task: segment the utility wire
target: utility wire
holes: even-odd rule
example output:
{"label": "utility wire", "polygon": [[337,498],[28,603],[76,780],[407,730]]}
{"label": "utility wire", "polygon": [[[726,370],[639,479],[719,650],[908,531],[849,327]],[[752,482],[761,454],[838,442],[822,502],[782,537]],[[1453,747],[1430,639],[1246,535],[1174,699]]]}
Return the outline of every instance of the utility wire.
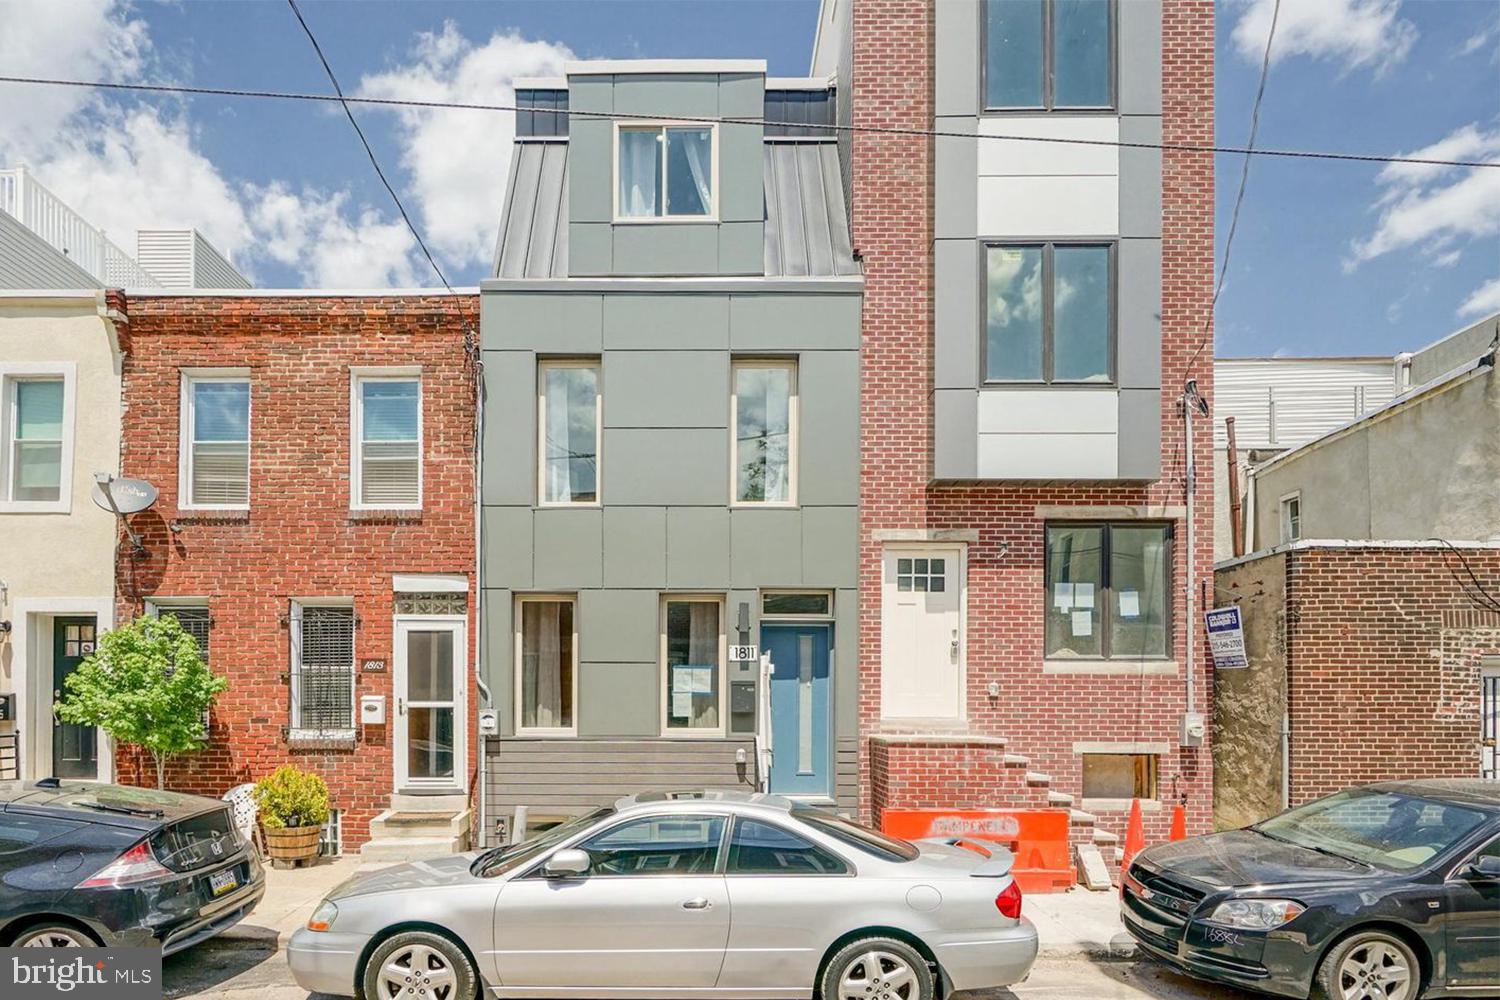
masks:
{"label": "utility wire", "polygon": [[[1432,538],[1428,540],[1438,542],[1443,546],[1442,550],[1445,566],[1458,584],[1468,600],[1479,609],[1500,615],[1500,600],[1488,591],[1479,580],[1463,551],[1445,538]],[[1450,552],[1458,558],[1464,572],[1462,577],[1453,567],[1447,556]]]}
{"label": "utility wire", "polygon": [[1189,360],[1186,370],[1190,373],[1194,364],[1210,340],[1210,326],[1226,277],[1241,208],[1246,190],[1251,159],[1254,153],[1260,117],[1260,110],[1268,79],[1270,60],[1281,0],[1275,0],[1264,52],[1258,87],[1253,104],[1249,134],[1240,178],[1217,280],[1209,307],[1206,313],[1200,342]]}
{"label": "utility wire", "polygon": [[[1155,143],[1131,141],[1004,134],[984,134],[928,129],[790,122],[751,116],[688,116],[639,113],[559,110],[554,113],[573,118],[598,119],[623,119],[698,124],[744,124],[818,129],[833,133],[859,133],[930,138],[984,139],[1019,142],[1045,143],[1186,152],[1248,155],[1385,164],[1396,163],[1447,167],[1500,169],[1500,160],[1490,161],[1441,159],[1409,156],[1328,151],[1236,147],[1185,143]],[[198,87],[158,84],[138,84],[0,75],[0,82],[150,93],[275,99],[295,101],[343,103],[346,111],[351,104],[402,108],[510,112],[537,110],[512,105],[378,98],[283,91]]]}

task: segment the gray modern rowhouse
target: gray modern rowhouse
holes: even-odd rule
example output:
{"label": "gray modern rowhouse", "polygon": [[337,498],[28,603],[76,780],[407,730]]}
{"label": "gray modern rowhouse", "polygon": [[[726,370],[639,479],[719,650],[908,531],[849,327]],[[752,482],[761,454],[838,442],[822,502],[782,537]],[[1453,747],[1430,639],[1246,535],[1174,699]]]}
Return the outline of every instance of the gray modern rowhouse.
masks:
{"label": "gray modern rowhouse", "polygon": [[[851,251],[838,144],[817,130],[717,120],[831,121],[833,96],[826,81],[767,79],[763,61],[571,62],[563,78],[519,81],[517,133],[493,278],[481,285],[485,381],[482,548],[483,666],[500,733],[486,739],[486,836],[492,840],[526,807],[525,827],[533,828],[645,788],[758,787],[852,807],[857,799],[856,644],[860,271]],[[747,644],[770,657],[767,685],[759,661],[733,658]]]}

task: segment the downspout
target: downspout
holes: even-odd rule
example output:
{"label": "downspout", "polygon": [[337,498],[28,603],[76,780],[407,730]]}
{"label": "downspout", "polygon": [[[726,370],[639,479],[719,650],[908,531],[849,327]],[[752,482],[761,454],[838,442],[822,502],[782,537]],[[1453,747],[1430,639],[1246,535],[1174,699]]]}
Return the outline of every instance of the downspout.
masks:
{"label": "downspout", "polygon": [[[474,665],[476,685],[483,708],[492,707],[492,696],[486,682],[483,667],[484,652],[483,573],[483,454],[485,403],[482,354],[479,343],[471,341],[465,350],[470,352],[474,369],[476,415],[474,444],[475,454],[474,466],[475,610],[475,650]],[[478,714],[476,710],[466,724],[475,726],[477,739],[477,777],[479,786],[477,790],[477,826],[479,843],[474,847],[482,847],[487,835],[487,752],[485,735],[478,733]]]}

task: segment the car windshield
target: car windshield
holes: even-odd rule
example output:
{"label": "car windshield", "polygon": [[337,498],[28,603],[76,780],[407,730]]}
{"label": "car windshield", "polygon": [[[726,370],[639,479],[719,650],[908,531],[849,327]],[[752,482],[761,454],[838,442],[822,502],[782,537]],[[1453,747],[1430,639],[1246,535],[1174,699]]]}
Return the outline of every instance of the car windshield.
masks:
{"label": "car windshield", "polygon": [[920,853],[917,847],[909,842],[885,834],[830,812],[812,807],[799,807],[792,810],[791,814],[795,819],[862,851],[883,860],[903,862],[916,859]]}
{"label": "car windshield", "polygon": [[1446,802],[1390,791],[1356,789],[1343,792],[1300,806],[1250,828],[1274,839],[1386,869],[1402,871],[1416,870],[1447,851],[1487,819],[1483,812]]}
{"label": "car windshield", "polygon": [[478,857],[471,868],[471,872],[478,877],[491,877],[505,873],[536,858],[574,835],[583,831],[615,813],[614,807],[605,807],[572,819],[542,832],[532,839],[516,844],[495,848]]}

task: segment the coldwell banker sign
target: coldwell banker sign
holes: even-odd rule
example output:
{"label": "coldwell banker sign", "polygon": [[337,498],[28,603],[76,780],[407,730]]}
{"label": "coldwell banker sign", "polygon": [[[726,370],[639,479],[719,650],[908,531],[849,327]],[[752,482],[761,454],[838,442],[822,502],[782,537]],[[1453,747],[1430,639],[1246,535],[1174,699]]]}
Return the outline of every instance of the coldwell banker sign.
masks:
{"label": "coldwell banker sign", "polygon": [[1237,606],[1207,610],[1205,618],[1215,669],[1232,669],[1247,668],[1248,662],[1241,613]]}
{"label": "coldwell banker sign", "polygon": [[161,982],[162,957],[159,948],[0,948],[0,997],[10,1000],[53,1000],[65,996],[72,1000],[161,1000],[163,994]]}

